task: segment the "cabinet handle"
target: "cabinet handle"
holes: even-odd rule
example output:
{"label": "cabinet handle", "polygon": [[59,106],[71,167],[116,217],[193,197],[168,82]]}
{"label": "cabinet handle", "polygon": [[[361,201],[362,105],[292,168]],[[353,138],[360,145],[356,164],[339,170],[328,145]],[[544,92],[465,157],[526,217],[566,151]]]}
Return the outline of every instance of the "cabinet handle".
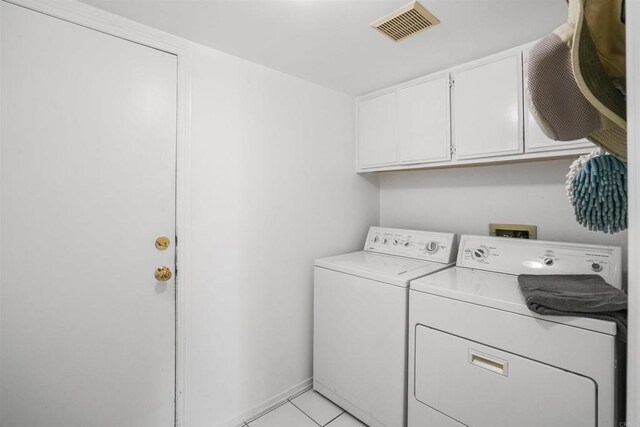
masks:
{"label": "cabinet handle", "polygon": [[479,367],[499,374],[504,376],[508,376],[508,363],[507,361],[492,357],[482,353],[469,349],[469,361],[471,364]]}

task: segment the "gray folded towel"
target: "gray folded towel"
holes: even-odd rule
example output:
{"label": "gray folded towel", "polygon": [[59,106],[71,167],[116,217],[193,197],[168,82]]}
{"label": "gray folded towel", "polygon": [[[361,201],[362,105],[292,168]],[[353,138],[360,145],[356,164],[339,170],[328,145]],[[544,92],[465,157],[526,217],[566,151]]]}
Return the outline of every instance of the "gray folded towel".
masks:
{"label": "gray folded towel", "polygon": [[625,343],[627,339],[627,295],[609,284],[599,275],[529,275],[525,274],[518,276],[518,282],[528,308],[534,312],[545,315],[552,315],[585,317],[613,321],[617,324],[619,339]]}

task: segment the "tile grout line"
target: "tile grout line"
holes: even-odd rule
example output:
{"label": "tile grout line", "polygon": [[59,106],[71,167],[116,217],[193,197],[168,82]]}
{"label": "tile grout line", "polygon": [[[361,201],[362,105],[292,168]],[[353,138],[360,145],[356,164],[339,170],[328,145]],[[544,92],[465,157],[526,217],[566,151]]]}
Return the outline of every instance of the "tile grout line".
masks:
{"label": "tile grout line", "polygon": [[242,425],[238,427],[244,427],[242,426],[250,427],[249,424],[254,421],[271,412],[279,408],[288,402],[292,403],[290,399],[294,399],[313,389],[311,385],[304,388],[293,395],[289,397],[285,400],[263,412],[255,415],[251,417],[244,420]]}
{"label": "tile grout line", "polygon": [[308,414],[301,408],[292,401],[304,394],[312,390],[312,388],[308,388],[310,389],[300,391],[300,392],[288,398],[276,406],[261,414],[248,420],[244,421],[240,427],[250,427],[249,424],[278,409],[289,403],[300,412],[308,418],[315,424],[320,427],[324,427],[330,424],[346,412],[344,409],[336,405],[341,411],[338,415],[331,419],[325,424],[321,424]]}
{"label": "tile grout line", "polygon": [[346,412],[343,408],[342,411],[342,412],[325,424],[324,427],[328,426],[334,421]]}
{"label": "tile grout line", "polygon": [[290,399],[289,402],[290,403],[297,409],[310,419],[317,425],[321,427],[324,427],[320,424],[314,419],[291,401]]}
{"label": "tile grout line", "polygon": [[[305,393],[301,393],[300,395],[288,399],[290,403],[309,418],[315,423],[319,426],[322,427],[328,426],[329,424],[346,412],[344,409],[336,405],[332,402],[327,399],[330,402],[338,408],[339,408],[341,412],[337,415],[324,424],[321,424],[308,414],[301,408],[297,406],[293,400],[298,397]],[[325,400],[327,398],[321,397]]]}

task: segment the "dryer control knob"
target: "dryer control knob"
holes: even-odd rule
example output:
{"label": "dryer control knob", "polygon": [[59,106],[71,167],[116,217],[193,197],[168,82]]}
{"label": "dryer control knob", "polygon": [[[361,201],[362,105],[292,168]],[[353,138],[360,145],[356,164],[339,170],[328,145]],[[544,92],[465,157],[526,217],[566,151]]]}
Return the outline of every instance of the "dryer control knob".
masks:
{"label": "dryer control knob", "polygon": [[597,272],[599,272],[603,270],[603,268],[601,264],[597,263],[592,263],[591,267],[592,271]]}
{"label": "dryer control knob", "polygon": [[554,260],[551,258],[548,257],[543,260],[545,261],[543,261],[546,266],[553,266],[554,264]]}
{"label": "dryer control knob", "polygon": [[486,249],[481,247],[476,249],[472,252],[473,258],[475,258],[477,260],[484,260],[487,256],[488,254]]}
{"label": "dryer control knob", "polygon": [[433,241],[429,241],[425,246],[425,251],[430,254],[432,254],[438,251],[439,247],[439,246],[438,242]]}

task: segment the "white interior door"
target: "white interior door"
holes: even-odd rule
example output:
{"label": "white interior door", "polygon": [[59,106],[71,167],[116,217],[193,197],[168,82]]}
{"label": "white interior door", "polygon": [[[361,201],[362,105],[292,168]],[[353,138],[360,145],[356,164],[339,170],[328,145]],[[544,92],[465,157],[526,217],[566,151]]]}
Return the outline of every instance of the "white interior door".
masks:
{"label": "white interior door", "polygon": [[[175,280],[159,281],[153,276],[157,267],[165,265],[174,271],[177,58],[173,55],[0,1],[0,129],[1,226],[0,231],[0,425],[8,427],[71,427],[116,426],[166,427],[174,425],[175,341]],[[154,247],[157,236],[170,237],[170,247],[162,252]]]}

